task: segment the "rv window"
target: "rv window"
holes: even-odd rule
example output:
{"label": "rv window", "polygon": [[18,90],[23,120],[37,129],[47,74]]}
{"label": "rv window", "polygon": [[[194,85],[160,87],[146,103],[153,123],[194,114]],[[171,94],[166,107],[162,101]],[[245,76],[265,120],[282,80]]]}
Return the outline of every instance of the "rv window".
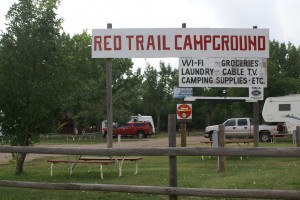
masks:
{"label": "rv window", "polygon": [[291,105],[289,104],[279,104],[279,111],[290,111],[291,109]]}

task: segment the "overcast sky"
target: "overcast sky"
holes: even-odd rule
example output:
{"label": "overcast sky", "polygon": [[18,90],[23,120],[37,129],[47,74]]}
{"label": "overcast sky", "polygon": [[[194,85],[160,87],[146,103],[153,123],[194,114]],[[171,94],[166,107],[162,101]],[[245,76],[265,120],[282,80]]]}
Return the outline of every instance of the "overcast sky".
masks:
{"label": "overcast sky", "polygon": [[[300,16],[299,12],[300,4],[300,0],[150,0],[111,0],[107,1],[101,0],[62,0],[57,12],[60,18],[64,19],[63,27],[64,31],[72,35],[82,33],[82,31],[87,29],[90,34],[92,29],[105,29],[108,23],[112,23],[113,28],[180,28],[182,23],[186,23],[188,28],[251,28],[256,25],[259,28],[268,28],[270,33],[270,40],[274,39],[280,42],[292,42],[296,47],[300,46]],[[166,64],[170,63],[172,67],[178,67],[178,59],[173,58],[149,59],[140,59],[132,59],[136,67],[144,68],[147,61],[155,67],[159,67],[159,60],[163,60]],[[0,29],[5,30],[5,16],[10,6],[18,0],[1,0],[0,13]]]}

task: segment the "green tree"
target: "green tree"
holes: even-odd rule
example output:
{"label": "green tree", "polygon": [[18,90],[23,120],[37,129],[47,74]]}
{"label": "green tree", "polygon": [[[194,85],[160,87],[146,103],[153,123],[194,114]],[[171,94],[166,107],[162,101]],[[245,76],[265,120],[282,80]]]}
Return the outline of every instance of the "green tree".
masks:
{"label": "green tree", "polygon": [[300,51],[295,46],[290,43],[287,45],[284,43],[280,43],[276,41],[270,41],[270,57],[268,60],[268,85],[265,91],[265,97],[274,96],[278,96],[296,93],[298,93],[300,89],[299,87],[300,69]]}
{"label": "green tree", "polygon": [[[131,59],[114,59],[114,61],[122,61],[121,63],[117,63],[113,62],[113,68],[114,68],[113,72],[118,71],[119,75],[117,77],[115,74],[113,81],[114,81],[113,88],[113,117],[115,122],[122,123],[128,122],[130,116],[140,114],[135,112],[142,108],[141,95],[141,87],[143,78],[141,74],[141,69],[139,69],[135,72],[132,71],[133,64]],[[124,71],[122,73],[122,68]],[[120,67],[121,64],[123,67]]]}
{"label": "green tree", "polygon": [[144,73],[143,92],[143,102],[145,106],[145,110],[150,113],[154,113],[156,116],[156,130],[159,134],[161,121],[161,113],[164,111],[168,112],[168,103],[173,100],[172,93],[174,84],[173,79],[175,76],[170,65],[166,66],[164,62],[160,62],[160,71],[157,71],[153,66],[147,65],[146,69]]}
{"label": "green tree", "polygon": [[93,125],[99,125],[105,111],[105,59],[92,59],[90,47],[91,41],[91,36],[85,31],[80,34],[76,34],[72,37],[65,33],[62,34],[59,41],[60,53],[63,57],[61,64],[63,70],[65,85],[64,84],[63,109],[63,113],[67,113],[69,117],[73,118],[76,122],[76,127],[81,130]]}
{"label": "green tree", "polygon": [[[0,107],[4,114],[2,121],[3,130],[5,137],[11,145],[28,146],[38,141],[39,134],[52,131],[55,124],[53,120],[59,111],[59,98],[62,86],[61,80],[61,72],[59,67],[60,57],[57,53],[57,42],[61,24],[61,20],[56,18],[55,11],[59,2],[56,0],[21,0],[17,3],[13,4],[6,16],[8,23],[7,31],[1,34],[0,55],[1,60],[0,73],[0,85],[1,89],[0,100]],[[15,172],[19,174],[23,172],[23,166],[26,155],[22,153],[17,156],[17,163]]]}
{"label": "green tree", "polygon": [[[91,58],[91,52],[90,47],[91,41],[91,37],[85,30],[83,33],[74,35],[72,38],[67,34],[63,34],[60,39],[60,44],[61,52],[64,56],[63,60],[64,72],[67,76],[64,78],[67,80],[66,95],[64,105],[64,112],[69,114],[76,122],[76,127],[82,130],[92,125],[95,126],[99,126],[101,121],[106,119],[106,59],[95,59]],[[142,80],[139,69],[135,75],[132,71],[133,64],[131,59],[113,59],[113,71],[112,75],[113,81],[113,115],[114,121],[120,123],[127,122],[131,114],[131,104],[136,101],[135,99],[139,96],[137,92]]]}

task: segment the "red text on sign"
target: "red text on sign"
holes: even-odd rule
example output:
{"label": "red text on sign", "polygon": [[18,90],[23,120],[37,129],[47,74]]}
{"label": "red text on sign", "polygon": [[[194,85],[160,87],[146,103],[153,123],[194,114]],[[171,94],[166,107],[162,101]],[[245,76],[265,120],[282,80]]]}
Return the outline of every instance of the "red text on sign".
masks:
{"label": "red text on sign", "polygon": [[[141,35],[135,35],[137,36],[131,35],[127,35],[126,38],[128,41],[128,50],[138,50],[136,51],[145,50],[170,50],[170,47],[167,46],[167,42],[168,43],[166,35],[147,35],[149,36]],[[135,42],[135,48],[133,45]]]}
{"label": "red text on sign", "polygon": [[112,36],[110,35],[106,35],[104,36],[94,36],[94,51],[102,51],[102,50],[106,51],[110,51],[112,50],[117,51],[122,49],[122,43],[121,36],[119,35]]}
{"label": "red text on sign", "polygon": [[174,42],[175,46],[175,50],[206,50],[211,49],[217,51],[247,51],[251,50],[260,51],[266,51],[266,37],[262,36],[232,35],[175,35]]}

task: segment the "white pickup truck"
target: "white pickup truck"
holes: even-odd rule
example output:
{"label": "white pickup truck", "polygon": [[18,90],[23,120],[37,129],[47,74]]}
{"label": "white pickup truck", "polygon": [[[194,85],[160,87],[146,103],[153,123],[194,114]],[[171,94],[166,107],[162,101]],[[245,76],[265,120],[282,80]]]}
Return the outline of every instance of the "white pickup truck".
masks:
{"label": "white pickup truck", "polygon": [[[252,119],[250,118],[232,118],[227,120],[223,123],[225,126],[225,137],[228,138],[253,138],[254,127],[253,126]],[[271,139],[271,135],[273,134],[277,134],[279,133],[278,128],[280,128],[276,125],[259,125],[259,137],[261,142],[269,142]],[[211,126],[207,126],[205,129],[204,137],[209,138],[212,140],[212,137],[213,131],[218,131],[218,125],[215,125]]]}

